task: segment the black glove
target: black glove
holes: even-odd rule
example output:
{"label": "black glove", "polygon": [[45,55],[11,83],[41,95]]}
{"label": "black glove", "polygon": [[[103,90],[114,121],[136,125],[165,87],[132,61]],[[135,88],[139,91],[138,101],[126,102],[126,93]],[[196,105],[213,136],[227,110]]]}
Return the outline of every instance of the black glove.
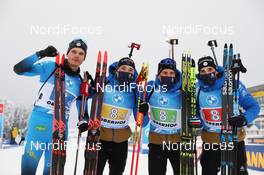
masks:
{"label": "black glove", "polygon": [[51,45],[46,48],[46,49],[38,51],[36,54],[41,58],[48,57],[55,57],[57,54],[57,50],[53,45],[52,47]]}
{"label": "black glove", "polygon": [[233,127],[242,127],[247,125],[247,123],[246,119],[244,115],[241,114],[237,116],[234,116],[228,119],[229,125],[231,125]]}
{"label": "black glove", "polygon": [[87,131],[88,129],[88,125],[87,121],[83,120],[81,122],[80,120],[77,124],[78,128],[81,133]]}
{"label": "black glove", "polygon": [[144,114],[144,117],[148,112],[149,108],[148,103],[144,102],[140,102],[138,112],[139,110],[139,112]]}
{"label": "black glove", "polygon": [[87,73],[87,79],[90,80],[90,83],[92,87],[95,87],[95,83],[93,78],[91,74],[88,72]]}

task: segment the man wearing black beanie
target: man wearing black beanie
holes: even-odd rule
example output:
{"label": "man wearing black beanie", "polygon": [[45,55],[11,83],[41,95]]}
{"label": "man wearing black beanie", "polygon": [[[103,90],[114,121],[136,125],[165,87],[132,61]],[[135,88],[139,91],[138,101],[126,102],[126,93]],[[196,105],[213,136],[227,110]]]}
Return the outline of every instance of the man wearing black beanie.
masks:
{"label": "man wearing black beanie", "polygon": [[197,111],[199,111],[198,115],[203,123],[203,127],[201,133],[201,138],[203,142],[202,152],[200,161],[202,168],[202,175],[217,175],[220,169],[221,163],[221,150],[226,149],[235,149],[237,152],[236,163],[236,170],[237,174],[242,175],[247,175],[247,164],[244,139],[245,137],[245,131],[244,127],[252,122],[258,115],[260,109],[259,105],[256,100],[252,97],[243,84],[239,81],[239,87],[238,91],[239,95],[239,108],[243,109],[244,112],[242,112],[238,115],[229,117],[228,120],[229,125],[238,129],[237,141],[236,145],[232,147],[232,145],[228,143],[226,147],[221,142],[220,136],[222,123],[223,122],[222,115],[223,115],[222,108],[223,108],[222,103],[222,88],[225,82],[224,68],[216,65],[212,57],[206,56],[199,59],[198,64],[199,74],[198,72],[197,95]]}
{"label": "man wearing black beanie", "polygon": [[[44,168],[43,175],[50,175],[51,151],[52,151],[50,147],[43,149],[37,149],[31,146],[32,143],[46,144],[52,145],[52,132],[54,108],[54,88],[55,66],[55,62],[50,60],[46,60],[45,57],[55,57],[57,54],[57,49],[52,46],[48,46],[47,48],[39,51],[17,63],[14,67],[15,74],[29,76],[38,76],[41,86],[30,117],[28,129],[26,137],[26,142],[24,152],[22,156],[21,173],[23,175],[33,175],[35,174],[40,160],[43,154],[45,155]],[[66,132],[68,134],[68,119],[70,116],[71,105],[76,101],[77,111],[80,111],[81,103],[80,85],[82,81],[80,75],[80,66],[83,62],[85,58],[87,50],[87,46],[83,40],[77,39],[70,42],[65,61],[63,68],[65,72],[65,102]],[[85,108],[84,120],[88,120],[87,108]],[[77,125],[81,128],[88,123],[84,123]]]}

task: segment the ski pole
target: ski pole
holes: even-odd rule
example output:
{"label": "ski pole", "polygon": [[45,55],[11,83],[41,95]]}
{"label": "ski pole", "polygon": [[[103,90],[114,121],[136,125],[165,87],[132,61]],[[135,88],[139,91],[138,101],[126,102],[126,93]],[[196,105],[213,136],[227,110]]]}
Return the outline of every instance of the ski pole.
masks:
{"label": "ski pole", "polygon": [[171,45],[171,56],[173,60],[175,59],[174,54],[174,46],[177,45],[178,45],[178,39],[170,39],[166,41]]}
{"label": "ski pole", "polygon": [[[237,56],[235,55],[234,54],[234,59],[232,65],[232,71],[234,78],[234,98],[234,106],[235,104],[234,112],[235,116],[240,114],[239,109],[239,96],[238,92],[239,86],[240,76],[240,72],[245,73],[247,70],[243,65],[240,58],[240,54],[238,52]],[[234,136],[234,166],[233,173],[236,174],[237,174],[237,143],[238,139],[237,132],[237,127],[233,127]]]}
{"label": "ski pole", "polygon": [[[139,121],[137,121],[139,125],[140,129],[140,131],[138,141],[137,155],[136,160],[135,175],[137,175],[138,169],[139,156],[140,152],[142,133],[142,127],[143,129],[142,125],[144,116],[144,114],[140,113],[138,113],[137,120]],[[143,101],[146,101],[146,91],[147,79],[145,79],[144,84],[144,88]]]}
{"label": "ski pole", "polygon": [[[80,111],[80,115],[79,119],[81,122],[84,116],[85,107],[87,103],[87,97],[89,96],[89,92],[88,75],[89,74],[86,70],[84,73],[84,80],[81,85],[80,92],[81,95],[82,93],[82,98]],[[77,142],[77,148],[75,162],[74,175],[76,175],[78,160],[79,145],[81,136],[81,133],[79,129],[78,133]]]}
{"label": "ski pole", "polygon": [[[132,158],[130,171],[130,175],[133,175],[134,163],[135,149],[137,141],[137,133],[138,127],[136,122],[135,127],[135,128],[133,136],[133,143],[132,154]],[[138,104],[140,101],[140,96],[138,99]]]}
{"label": "ski pole", "polygon": [[213,54],[213,56],[215,60],[216,66],[218,66],[218,64],[216,56],[214,49],[214,47],[215,47],[219,46],[217,45],[217,41],[215,40],[210,40],[209,42],[208,40],[208,45],[211,49]]}
{"label": "ski pole", "polygon": [[[140,147],[142,134],[142,124],[144,115],[142,114],[143,113],[137,112],[135,129],[133,137],[133,142],[132,159],[131,164],[130,175],[133,175],[134,164],[135,150],[136,144],[138,144],[137,147],[136,164],[135,171],[135,175],[137,175],[138,169],[138,164],[140,151]],[[143,88],[143,101],[146,101],[146,93],[147,79],[149,68],[148,70],[148,65],[146,65],[143,63],[140,73],[137,79],[137,83],[140,85],[138,86]],[[138,107],[141,101],[141,95],[142,91],[141,91],[138,97]],[[140,128],[139,137],[137,137],[137,132],[139,126]]]}

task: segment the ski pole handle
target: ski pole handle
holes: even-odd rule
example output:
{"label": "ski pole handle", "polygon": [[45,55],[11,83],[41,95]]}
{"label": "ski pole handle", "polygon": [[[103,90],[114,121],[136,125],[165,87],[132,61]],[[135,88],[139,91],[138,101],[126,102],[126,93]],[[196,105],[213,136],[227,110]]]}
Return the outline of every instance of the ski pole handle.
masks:
{"label": "ski pole handle", "polygon": [[232,63],[232,68],[233,74],[239,74],[239,72],[246,73],[247,71],[247,70],[242,63],[241,58],[240,60],[240,55],[238,52],[237,56],[235,53],[234,58],[234,59]]}
{"label": "ski pole handle", "polygon": [[245,65],[243,65],[241,60],[240,57],[240,53],[238,53],[237,56],[238,59],[240,64],[241,70],[242,73],[246,73],[247,71],[246,67],[243,66]]}
{"label": "ski pole handle", "polygon": [[215,40],[210,40],[209,42],[208,40],[208,45],[211,49],[213,54],[213,56],[215,60],[216,66],[218,66],[218,64],[216,56],[214,49],[214,47],[215,47],[219,46],[217,45],[217,41]]}
{"label": "ski pole handle", "polygon": [[139,50],[141,45],[136,43],[130,43],[132,44],[128,47],[131,48],[129,55],[129,58],[133,57],[132,56],[132,54],[135,47],[138,51]]}
{"label": "ski pole handle", "polygon": [[87,82],[83,82],[81,83],[80,94],[86,96],[87,98],[90,94],[89,95],[90,84],[87,83]]}
{"label": "ski pole handle", "polygon": [[216,40],[211,40],[209,41],[208,42],[208,46],[213,47],[218,47],[217,42]]}

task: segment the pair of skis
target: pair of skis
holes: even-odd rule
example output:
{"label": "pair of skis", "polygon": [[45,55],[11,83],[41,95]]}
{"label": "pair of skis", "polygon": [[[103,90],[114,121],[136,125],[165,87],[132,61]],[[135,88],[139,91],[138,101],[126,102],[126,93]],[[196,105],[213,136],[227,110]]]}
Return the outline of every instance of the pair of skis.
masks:
{"label": "pair of skis", "polygon": [[[238,142],[237,127],[231,127],[228,123],[228,119],[232,117],[240,115],[238,100],[239,94],[238,90],[239,88],[239,72],[246,73],[246,68],[241,64],[240,54],[234,55],[233,52],[233,46],[234,45],[230,44],[229,49],[226,43],[224,46],[223,62],[225,81],[222,90],[222,123],[220,137],[221,146],[225,146],[223,147],[226,148],[221,150],[221,175],[238,175],[237,168],[237,140]],[[228,145],[232,145],[233,149],[228,149]]]}
{"label": "pair of skis", "polygon": [[[140,151],[141,147],[142,129],[142,124],[144,116],[144,114],[139,112],[137,112],[135,128],[133,136],[133,141],[132,158],[130,171],[130,175],[134,175],[133,174],[137,175],[138,173],[138,166]],[[136,81],[140,89],[139,91],[138,98],[138,104],[139,106],[140,102],[146,102],[147,95],[146,90],[147,85],[149,70],[149,65],[144,63],[143,63],[139,74]],[[136,162],[135,168],[134,169],[134,164],[135,160]],[[136,161],[135,158],[135,152],[136,154]],[[138,131],[138,127],[139,129],[139,134]],[[136,151],[136,147],[137,145],[137,149]]]}
{"label": "pair of skis", "polygon": [[51,163],[50,174],[53,175],[63,175],[64,173],[64,167],[66,160],[66,130],[65,109],[65,73],[63,68],[64,64],[65,57],[64,53],[61,58],[59,52],[56,57],[55,75],[54,82],[54,115],[53,122],[52,143],[52,154]]}
{"label": "pair of skis", "polygon": [[95,92],[94,96],[92,100],[90,115],[89,124],[88,122],[89,127],[86,140],[85,153],[85,163],[83,173],[85,175],[95,175],[97,174],[97,170],[98,152],[100,148],[99,142],[100,134],[101,114],[103,102],[104,93],[104,89],[106,78],[107,62],[108,56],[107,51],[104,52],[103,61],[103,66],[102,63],[102,55],[100,50],[98,54],[96,69],[95,82]]}
{"label": "pair of skis", "polygon": [[193,126],[200,125],[200,120],[196,116],[196,82],[195,63],[194,59],[192,59],[190,54],[184,53],[182,56],[182,94],[181,99],[182,103],[181,116],[182,114],[181,123],[181,130],[180,137],[181,141],[180,164],[180,174],[183,175],[194,175],[194,174],[198,175],[197,168],[197,163],[196,142],[195,128],[189,127],[191,122]]}

